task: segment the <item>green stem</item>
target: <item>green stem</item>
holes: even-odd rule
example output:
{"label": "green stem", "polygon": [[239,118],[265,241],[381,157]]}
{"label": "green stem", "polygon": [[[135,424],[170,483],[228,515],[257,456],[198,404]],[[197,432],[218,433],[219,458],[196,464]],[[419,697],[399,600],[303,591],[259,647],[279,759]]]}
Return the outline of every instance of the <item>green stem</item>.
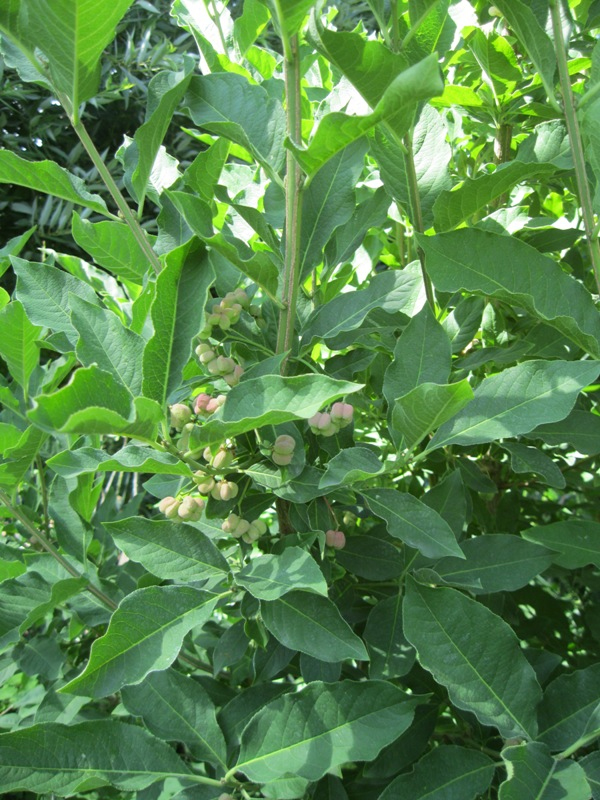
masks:
{"label": "green stem", "polygon": [[42,458],[38,455],[36,458],[36,464],[37,468],[42,500],[42,507],[44,522],[44,528],[46,535],[49,535],[50,529],[50,520],[48,506],[48,495],[44,464]]}
{"label": "green stem", "polygon": [[216,6],[215,0],[210,0],[210,4],[213,9],[213,15],[209,14],[211,17],[217,28],[225,56],[229,59],[229,53],[223,30],[221,25],[219,12]]}
{"label": "green stem", "polygon": [[563,37],[561,15],[558,0],[550,0],[555,48],[558,66],[561,91],[563,102],[563,109],[573,156],[574,167],[583,222],[591,261],[598,290],[600,293],[600,243],[595,232],[595,224],[592,201],[587,175],[583,146],[572,92],[567,60],[567,51]]}
{"label": "green stem", "polygon": [[[0,500],[14,518],[18,520],[26,530],[30,536],[36,540],[47,552],[53,556],[56,560],[69,574],[78,579],[85,576],[69,563],[47,539],[31,522],[11,501],[7,494],[2,490],[0,490]],[[85,588],[92,594],[96,596],[99,600],[112,610],[116,609],[118,604],[114,602],[111,598],[90,582]]]}
{"label": "green stem", "polygon": [[[414,159],[413,147],[411,134],[407,134],[404,139],[404,145],[406,149],[405,160],[406,173],[413,218],[412,220],[413,228],[419,233],[424,233],[424,227],[420,197]],[[433,310],[435,305],[432,285],[426,269],[425,255],[422,249],[418,245],[417,250],[420,263],[427,301]]]}
{"label": "green stem", "polygon": [[[300,280],[301,260],[300,244],[302,200],[302,173],[292,151],[288,150],[286,160],[285,197],[286,212],[285,233],[285,254],[284,271],[281,295],[284,307],[280,310],[276,354],[291,352],[293,344],[297,301]],[[286,57],[284,64],[286,97],[287,135],[294,144],[301,145],[301,120],[300,71],[299,44],[297,34],[289,39],[284,33],[283,21],[280,17],[279,27],[282,32]],[[287,357],[282,362],[281,373],[285,375],[287,368]]]}
{"label": "green stem", "polygon": [[138,221],[117,185],[90,137],[85,127],[81,121],[71,122],[76,133],[121,213],[124,220],[132,232],[140,248],[157,274],[161,272],[161,265],[159,260]]}
{"label": "green stem", "polygon": [[398,52],[401,47],[399,23],[398,0],[390,0],[391,31],[391,48],[394,52]]}

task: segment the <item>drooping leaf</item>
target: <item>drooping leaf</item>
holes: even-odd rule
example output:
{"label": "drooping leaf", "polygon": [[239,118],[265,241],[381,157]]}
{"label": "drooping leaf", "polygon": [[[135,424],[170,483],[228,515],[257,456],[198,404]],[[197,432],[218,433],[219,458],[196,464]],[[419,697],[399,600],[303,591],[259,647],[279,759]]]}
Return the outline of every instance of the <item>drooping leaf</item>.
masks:
{"label": "drooping leaf", "polygon": [[163,740],[183,742],[189,747],[195,759],[206,760],[218,767],[226,768],[226,747],[224,738],[217,722],[215,706],[202,686],[192,678],[171,669],[160,672],[151,672],[140,684],[125,687],[120,694],[126,709],[132,714],[141,717],[151,733]]}
{"label": "drooping leaf", "polygon": [[87,366],[94,364],[114,377],[116,381],[126,387],[134,397],[141,393],[142,379],[139,368],[142,358],[145,343],[142,337],[125,327],[119,318],[113,312],[90,303],[73,294],[69,301],[72,312],[71,319],[73,326],[80,334],[76,349],[77,357],[82,365]]}
{"label": "drooping leaf", "polygon": [[[420,664],[433,674],[434,678],[448,689],[451,701],[460,708],[473,712],[482,724],[497,727],[503,737],[523,736],[529,739],[534,738],[537,729],[536,707],[541,697],[541,691],[532,668],[526,660],[519,646],[517,638],[507,623],[484,606],[453,589],[427,587],[409,579],[403,608],[405,636],[415,647]],[[478,631],[478,637],[471,636],[473,629]]]}
{"label": "drooping leaf", "polygon": [[425,755],[417,762],[411,772],[400,775],[388,785],[380,796],[380,800],[390,800],[401,797],[405,800],[444,800],[454,798],[465,800],[474,800],[482,795],[490,785],[495,771],[495,764],[488,756],[473,749],[451,745],[441,745]]}
{"label": "drooping leaf", "polygon": [[284,157],[285,115],[280,102],[269,96],[263,87],[251,84],[245,77],[231,73],[220,72],[191,78],[184,100],[184,104],[193,122],[213,134],[224,137],[243,147],[261,164],[273,172],[278,172],[283,164]]}
{"label": "drooping leaf", "polygon": [[451,366],[451,356],[450,341],[447,334],[435,318],[429,304],[424,304],[422,309],[412,318],[398,339],[394,351],[394,358],[384,374],[383,392],[390,407],[397,398],[405,396],[420,384],[427,383],[446,384],[449,378]]}
{"label": "drooping leaf", "polygon": [[33,162],[25,159],[8,150],[0,150],[0,183],[22,186],[89,208],[103,216],[112,216],[109,212],[103,199],[98,195],[90,193],[86,188],[82,179],[62,168],[54,162],[48,160]]}
{"label": "drooping leaf", "polygon": [[298,693],[277,698],[254,716],[243,732],[239,757],[234,769],[243,773],[252,781],[267,782],[289,772],[312,781],[317,780],[328,771],[345,762],[369,760],[410,725],[418,701],[390,684],[377,681],[356,682],[344,681],[334,684],[315,682]]}
{"label": "drooping leaf", "polygon": [[71,451],[64,451],[48,460],[48,465],[58,474],[66,478],[74,477],[81,473],[92,472],[108,472],[113,471],[179,475],[190,476],[190,469],[188,465],[168,453],[161,453],[151,448],[133,444],[125,447],[112,455],[103,450],[87,447]]}
{"label": "drooping leaf", "polygon": [[544,453],[534,447],[529,447],[523,444],[510,442],[512,443],[503,443],[502,447],[511,455],[511,468],[518,473],[533,473],[539,475],[549,485],[558,488],[564,488],[566,484],[566,480],[556,463]]}
{"label": "drooping leaf", "polygon": [[480,585],[483,592],[488,593],[503,591],[514,591],[524,586],[534,577],[549,567],[553,559],[553,553],[546,548],[523,540],[517,536],[505,534],[488,534],[461,541],[461,548],[465,555],[465,560],[450,558],[441,559],[434,567],[436,573],[446,582],[470,588],[475,592]]}
{"label": "drooping leaf", "polygon": [[581,453],[587,455],[594,455],[600,452],[600,415],[575,409],[565,418],[559,422],[540,425],[528,434],[528,438],[534,439],[538,438],[550,445],[568,443]]}
{"label": "drooping leaf", "polygon": [[151,307],[151,316],[155,332],[145,347],[142,364],[144,396],[156,401],[163,407],[170,395],[179,388],[182,380],[182,372],[191,355],[193,339],[203,327],[204,309],[210,288],[215,278],[214,272],[203,246],[197,247],[197,241],[182,246],[169,254],[164,268],[157,279],[157,291]]}
{"label": "drooping leaf", "polygon": [[443,82],[438,62],[437,55],[431,55],[401,73],[388,85],[372,113],[364,116],[350,115],[340,112],[333,112],[323,116],[307,148],[300,148],[288,141],[287,146],[293,151],[296,159],[309,177],[315,173],[337,153],[350,144],[373,130],[377,125],[386,124],[392,128],[396,136],[402,137],[410,127],[416,112],[418,103],[440,94],[443,89]]}
{"label": "drooping leaf", "polygon": [[286,32],[290,36],[298,33],[306,16],[309,12],[313,5],[315,5],[316,0],[280,0],[279,6],[281,10],[283,24]]}
{"label": "drooping leaf", "polygon": [[34,399],[34,406],[28,415],[35,425],[49,432],[80,433],[122,433],[141,438],[152,439],[158,423],[163,417],[162,409],[152,400],[138,397],[134,399],[125,386],[116,380],[112,374],[94,365],[86,368],[77,369],[68,385],[49,395],[40,395]]}
{"label": "drooping leaf", "polygon": [[160,578],[181,581],[196,581],[218,576],[224,577],[229,570],[228,564],[224,557],[212,542],[197,529],[183,523],[169,520],[152,520],[139,517],[131,517],[103,524],[106,529],[113,538],[118,547],[133,561],[139,562],[150,572]]}
{"label": "drooping leaf", "polygon": [[455,383],[442,385],[431,383],[423,383],[413,389],[406,395],[397,399],[394,405],[392,413],[392,426],[402,437],[404,446],[411,450],[432,431],[451,419],[473,399],[473,392],[467,379]]}
{"label": "drooping leaf", "polygon": [[261,614],[264,624],[277,640],[290,649],[305,653],[326,662],[336,662],[349,658],[360,660],[368,660],[368,654],[361,640],[343,619],[335,605],[327,598],[311,592],[301,591],[293,591],[276,600],[270,601],[261,601]]}
{"label": "drooping leaf", "polygon": [[390,313],[401,311],[411,315],[417,305],[421,303],[422,283],[419,274],[406,270],[401,271],[387,271],[373,277],[367,288],[339,295],[325,305],[319,307],[309,318],[301,333],[304,346],[309,346],[314,339],[325,340],[332,338],[343,331],[353,330],[360,326],[370,311],[378,308]]}
{"label": "drooping leaf", "polygon": [[403,541],[407,544],[420,550],[426,557],[433,558],[453,555],[462,558],[463,554],[450,527],[437,513],[412,495],[392,489],[367,489],[363,494],[371,511],[377,516],[385,520],[390,535]]}
{"label": "drooping leaf", "polygon": [[4,359],[11,375],[22,388],[27,396],[30,377],[39,360],[39,352],[36,342],[41,332],[41,328],[32,324],[25,313],[23,306],[19,301],[13,301],[0,310],[0,327],[2,334],[0,341],[0,357]]}
{"label": "drooping leaf", "polygon": [[553,751],[565,750],[578,744],[582,746],[589,743],[600,734],[600,664],[595,664],[566,675],[561,675],[550,683],[546,688],[539,709],[539,732],[538,739],[545,744]]}
{"label": "drooping leaf", "polygon": [[281,377],[277,375],[269,375],[244,381],[229,392],[221,419],[210,421],[195,429],[192,436],[191,446],[197,448],[201,446],[222,441],[226,438],[266,425],[276,425],[297,419],[308,419],[328,403],[362,388],[362,384],[335,380],[323,375],[308,375],[289,377]]}
{"label": "drooping leaf", "polygon": [[82,673],[64,686],[61,691],[97,698],[111,694],[126,685],[138,683],[150,672],[167,669],[177,656],[184,636],[195,626],[203,623],[212,615],[218,596],[191,586],[152,586],[137,590],[126,596],[112,616],[109,626],[105,634],[93,643],[88,663]]}
{"label": "drooping leaf", "polygon": [[348,537],[344,548],[338,552],[336,557],[337,563],[350,572],[371,581],[382,581],[401,576],[404,569],[404,560],[394,543],[379,536],[370,535],[368,533]]}
{"label": "drooping leaf", "polygon": [[243,57],[254,42],[268,23],[270,16],[268,8],[259,0],[245,0],[242,13],[234,22],[234,37],[238,45],[241,54]]}
{"label": "drooping leaf", "polygon": [[0,783],[3,792],[32,791],[39,794],[51,792],[61,797],[71,797],[94,782],[94,786],[111,785],[126,791],[140,790],[157,781],[172,777],[191,778],[190,771],[169,746],[138,726],[126,724],[112,719],[101,719],[71,725],[43,723],[0,735]]}
{"label": "drooping leaf", "polygon": [[287,547],[281,555],[265,554],[253,559],[235,575],[235,582],[244,587],[255,597],[261,600],[275,600],[294,590],[301,590],[314,592],[327,597],[327,585],[320,569],[310,554],[298,547]]}
{"label": "drooping leaf", "polygon": [[581,389],[595,380],[599,371],[597,362],[575,362],[531,360],[505,370],[484,380],[475,390],[473,400],[451,420],[441,427],[427,446],[429,451],[450,444],[467,445],[492,441],[499,438],[514,437],[530,431],[541,422],[555,422],[565,417],[571,410]]}
{"label": "drooping leaf", "polygon": [[[66,109],[74,121],[78,121],[80,104],[94,96],[98,88],[100,77],[99,63],[102,52],[115,36],[115,28],[131,4],[133,0],[99,0],[73,3],[69,0],[23,0],[17,4],[11,3],[0,10],[0,29],[25,51],[42,75],[50,75],[51,82],[59,98],[66,97],[68,104]],[[42,50],[43,58],[39,58],[36,50]]]}
{"label": "drooping leaf", "polygon": [[598,800],[600,797],[600,752],[596,751],[584,757],[578,762],[584,769],[588,783],[591,788],[593,800]]}
{"label": "drooping leaf", "polygon": [[571,519],[546,525],[540,525],[521,531],[521,535],[529,541],[538,543],[557,552],[552,561],[560,566],[569,569],[578,569],[591,563],[600,568],[600,523],[589,520],[575,519]]}
{"label": "drooping leaf", "polygon": [[408,673],[411,669],[415,660],[415,651],[404,635],[402,615],[402,596],[399,591],[396,595],[387,598],[377,603],[370,612],[367,621],[364,634],[364,638],[370,655],[369,675],[370,679],[392,679],[400,677]]}
{"label": "drooping leaf", "polygon": [[531,742],[503,748],[502,757],[506,763],[509,777],[500,785],[499,800],[520,800],[525,797],[531,797],[537,800],[553,800],[563,797],[573,800],[589,800],[591,790],[581,766],[569,759],[558,761],[552,758],[546,745],[539,742]]}
{"label": "drooping leaf", "polygon": [[[141,285],[148,270],[149,263],[129,226],[121,222],[109,221],[94,223],[84,219],[74,212],[72,219],[72,231],[73,237],[77,244],[91,256],[96,263],[113,273],[117,278],[127,280]],[[155,241],[155,237],[148,235],[148,240],[152,245]]]}
{"label": "drooping leaf", "polygon": [[[428,271],[436,289],[446,292],[464,290],[496,298],[511,305],[522,307],[532,315],[554,327],[593,356],[600,359],[600,319],[590,295],[578,281],[564,273],[556,262],[518,239],[478,229],[464,229],[432,237],[419,237],[419,241],[426,254]],[[494,252],[494,258],[489,258],[489,252]]]}
{"label": "drooping leaf", "polygon": [[54,331],[62,331],[73,336],[73,342],[76,336],[70,317],[69,295],[73,294],[90,303],[97,303],[96,294],[90,286],[82,281],[55,267],[46,264],[30,262],[11,256],[12,267],[17,275],[17,297],[23,305],[28,318],[35,324],[49,328]]}

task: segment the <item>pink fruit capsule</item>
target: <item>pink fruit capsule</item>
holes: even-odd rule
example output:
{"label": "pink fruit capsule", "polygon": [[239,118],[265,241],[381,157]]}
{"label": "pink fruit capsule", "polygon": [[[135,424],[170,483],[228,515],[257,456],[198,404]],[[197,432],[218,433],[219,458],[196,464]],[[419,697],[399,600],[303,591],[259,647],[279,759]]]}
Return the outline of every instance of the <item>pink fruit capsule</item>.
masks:
{"label": "pink fruit capsule", "polygon": [[328,530],[326,533],[326,544],[336,549],[342,549],[346,543],[346,539],[345,535],[342,531],[336,530]]}
{"label": "pink fruit capsule", "polygon": [[273,447],[273,452],[282,455],[288,455],[294,452],[296,445],[296,441],[292,436],[286,435],[281,435],[276,438]]}

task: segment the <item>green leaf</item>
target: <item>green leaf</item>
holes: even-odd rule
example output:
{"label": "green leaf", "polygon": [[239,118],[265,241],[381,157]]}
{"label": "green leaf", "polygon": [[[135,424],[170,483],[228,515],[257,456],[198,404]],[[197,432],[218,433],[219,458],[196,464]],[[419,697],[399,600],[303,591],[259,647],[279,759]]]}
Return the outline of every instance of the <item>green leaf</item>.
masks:
{"label": "green leaf", "polygon": [[127,791],[140,790],[157,781],[173,777],[188,779],[192,777],[188,769],[171,748],[138,726],[125,724],[112,719],[97,719],[73,725],[44,723],[0,735],[0,783],[3,792],[33,791],[39,794],[50,792],[62,797],[72,797],[81,790],[108,784]]}
{"label": "green leaf", "polygon": [[337,228],[348,223],[356,208],[355,186],[364,168],[364,158],[367,147],[366,141],[361,139],[348,146],[334,156],[315,174],[308,187],[302,193],[302,220],[300,250],[302,254],[301,263],[301,275],[303,280],[307,277],[313,268],[323,261],[323,250]]}
{"label": "green leaf", "polygon": [[424,439],[428,434],[453,417],[473,399],[473,392],[467,380],[465,379],[456,383],[441,385],[430,383],[423,383],[395,402],[392,413],[392,425],[395,431],[402,435],[404,448],[412,449]]}
{"label": "green leaf", "polygon": [[41,431],[33,425],[29,425],[25,430],[15,445],[6,449],[4,454],[7,459],[4,463],[0,464],[0,484],[11,489],[16,487],[24,478],[31,464],[47,438],[47,434]]}
{"label": "green leaf", "polygon": [[35,324],[47,327],[54,331],[63,331],[75,340],[76,334],[70,316],[69,295],[75,295],[92,304],[97,304],[96,294],[89,285],[59,269],[42,263],[29,262],[13,256],[11,260],[17,279],[17,296],[23,305],[28,318]]}
{"label": "green leaf", "polygon": [[191,57],[184,56],[181,71],[160,71],[149,81],[147,89],[148,96],[145,121],[135,132],[132,145],[127,149],[126,162],[135,164],[131,178],[131,183],[140,209],[143,208],[144,201],[149,179],[160,147],[176,110],[188,87],[195,65]]}
{"label": "green leaf", "polygon": [[461,538],[467,517],[467,500],[466,491],[459,469],[455,469],[425,494],[422,498],[423,502],[438,513],[450,526],[457,538]]}
{"label": "green leaf", "polygon": [[172,669],[166,671],[150,673],[139,685],[125,687],[121,693],[122,702],[129,713],[142,718],[149,731],[162,740],[182,742],[188,746],[195,760],[207,761],[226,770],[226,746],[222,731],[217,723],[215,707],[207,693],[197,681]]}
{"label": "green leaf", "polygon": [[129,517],[113,522],[104,523],[104,526],[117,545],[131,560],[142,564],[146,570],[160,578],[181,581],[196,581],[214,577],[222,577],[230,571],[226,560],[210,539],[195,528],[180,522],[168,520],[152,520],[141,517]]}
{"label": "green leaf", "polygon": [[392,679],[401,677],[411,670],[415,660],[415,651],[403,634],[402,609],[402,593],[398,593],[381,601],[370,611],[364,633],[364,637],[371,660],[369,667],[369,678],[374,679]]}
{"label": "green leaf", "polygon": [[527,542],[515,535],[501,534],[488,534],[461,541],[461,547],[467,560],[444,558],[433,567],[435,571],[444,581],[476,591],[479,586],[484,593],[507,591],[512,592],[528,584],[530,580],[549,567],[553,559],[553,553],[544,547]]}
{"label": "green leaf", "polygon": [[569,760],[557,761],[552,758],[547,747],[540,742],[531,742],[507,747],[502,750],[502,757],[505,761],[509,778],[500,785],[499,800],[521,800],[526,797],[538,800],[557,800],[561,797],[570,800],[590,800],[590,788],[581,765]]}
{"label": "green leaf", "polygon": [[578,762],[582,766],[585,771],[587,779],[592,791],[593,800],[598,800],[600,797],[600,752],[596,751],[586,756]]}
{"label": "green leaf", "polygon": [[559,422],[540,425],[528,434],[528,438],[540,439],[550,445],[556,445],[567,443],[584,455],[594,455],[600,452],[600,415],[580,410],[573,410],[566,418]]}
{"label": "green leaf", "polygon": [[34,399],[34,408],[27,414],[35,425],[49,432],[78,433],[122,433],[140,438],[153,439],[159,422],[163,419],[162,409],[154,401],[139,397],[134,399],[125,386],[116,380],[112,374],[94,365],[76,370],[68,385],[50,395],[40,395]]}
{"label": "green leaf", "polygon": [[[116,26],[131,4],[133,0],[96,0],[92,3],[79,2],[75,4],[69,0],[23,0],[17,7],[12,3],[0,11],[0,29],[25,51],[42,75],[49,75],[54,88],[62,103],[61,94],[69,100],[66,110],[75,122],[79,121],[79,104],[95,96],[100,80],[100,58],[104,49],[114,38]],[[39,48],[45,57],[40,59],[36,52]]]}
{"label": "green leaf", "polygon": [[588,667],[566,675],[560,675],[546,687],[538,712],[540,733],[537,738],[555,752],[572,748],[579,743],[581,747],[588,744],[600,734],[600,664],[593,664]]}
{"label": "green leaf", "polygon": [[511,455],[511,469],[518,473],[533,473],[540,476],[550,486],[558,488],[564,488],[567,483],[561,471],[555,462],[541,451],[534,447],[530,447],[517,443],[503,443],[501,447]]}
{"label": "green leaf", "polygon": [[463,554],[450,527],[437,513],[413,496],[396,490],[383,488],[366,490],[363,494],[371,511],[377,516],[385,520],[390,535],[403,541],[412,547],[416,548],[428,558],[437,558],[445,556],[457,556],[461,558]]}
{"label": "green leaf", "polygon": [[310,10],[315,4],[316,0],[279,0],[278,7],[281,11],[282,19],[286,33],[291,36],[299,32],[303,22]]}
{"label": "green leaf", "polygon": [[336,554],[336,559],[339,564],[351,573],[370,580],[377,581],[386,580],[400,576],[404,569],[404,560],[396,546],[392,543],[378,536],[364,534],[347,537],[345,547]]}
{"label": "green leaf", "polygon": [[62,452],[48,460],[48,464],[54,472],[66,478],[74,477],[81,473],[94,472],[109,472],[113,471],[179,475],[190,476],[191,471],[189,466],[175,457],[167,453],[161,453],[151,448],[138,445],[128,445],[112,455],[106,451],[88,447],[81,448],[77,450]]}
{"label": "green leaf", "polygon": [[0,355],[6,363],[11,375],[24,391],[26,398],[28,395],[29,379],[39,360],[39,352],[36,342],[41,332],[41,328],[32,324],[25,313],[23,306],[19,301],[13,301],[0,310],[0,328],[3,333],[0,339]]}
{"label": "green leaf", "polygon": [[395,270],[384,272],[371,278],[367,288],[356,291],[341,294],[316,310],[308,319],[302,331],[302,346],[309,346],[314,339],[324,340],[331,339],[343,331],[354,330],[360,326],[371,310],[380,309],[390,314],[402,310],[410,316],[416,306],[422,302],[422,280],[419,274],[405,270]]}
{"label": "green leaf", "polygon": [[567,569],[577,569],[592,564],[600,568],[600,523],[589,520],[575,519],[570,519],[548,525],[541,525],[521,531],[521,536],[530,541],[538,543],[555,551],[554,563]]}
{"label": "green leaf", "polygon": [[475,216],[494,200],[521,183],[533,179],[547,179],[557,171],[557,166],[547,163],[537,163],[527,164],[517,160],[498,166],[494,172],[467,179],[458,187],[451,191],[445,190],[439,195],[433,206],[436,232],[450,231],[463,222]]}
{"label": "green leaf", "polygon": [[269,375],[245,381],[232,389],[228,394],[221,419],[208,422],[194,430],[192,436],[192,447],[197,448],[229,438],[265,425],[275,425],[298,419],[308,419],[324,406],[339,398],[363,388],[362,384],[336,380],[323,375],[312,374],[292,377],[281,377],[277,375]]}
{"label": "green leaf", "polygon": [[154,586],[137,590],[126,596],[112,616],[107,632],[93,643],[88,663],[82,673],[59,690],[95,698],[103,697],[113,693],[125,685],[139,683],[149,672],[167,669],[178,655],[184,636],[194,627],[207,621],[212,615],[218,596],[189,586]]}
{"label": "green leaf", "polygon": [[382,41],[368,40],[358,33],[343,31],[335,32],[321,27],[315,17],[309,25],[309,42],[341,71],[356,88],[371,107],[375,108],[389,85],[398,75],[410,66],[406,58],[402,53],[393,53]]}
{"label": "green leaf", "polygon": [[82,179],[62,168],[52,161],[47,160],[34,162],[29,161],[8,150],[0,150],[0,184],[12,184],[26,187],[35,191],[44,193],[91,209],[104,216],[112,216],[109,212],[103,199],[98,195],[88,192]]}
{"label": "green leaf", "polygon": [[398,339],[394,351],[394,359],[385,372],[383,387],[383,392],[390,407],[397,398],[407,395],[413,389],[423,383],[447,384],[451,367],[451,352],[450,341],[446,332],[437,321],[428,303],[418,312],[410,321]]}
{"label": "green leaf", "polygon": [[181,214],[195,234],[212,249],[217,251],[238,269],[265,290],[268,295],[272,298],[276,295],[278,283],[278,268],[267,252],[254,252],[238,240],[226,239],[222,233],[215,233],[212,226],[212,213],[208,204],[200,198],[183,192],[175,191],[166,191],[167,195]]}
{"label": "green leaf", "polygon": [[377,125],[384,123],[393,128],[395,135],[402,138],[411,125],[416,112],[418,103],[440,94],[444,86],[437,55],[431,55],[399,74],[388,86],[371,114],[365,116],[349,115],[339,112],[333,112],[322,117],[309,145],[305,148],[299,148],[288,141],[287,146],[293,151],[297,161],[309,177],[315,173],[337,153],[347,146],[368,133]]}
{"label": "green leaf", "polygon": [[505,93],[512,93],[520,79],[521,75],[514,50],[506,39],[492,31],[486,35],[480,28],[472,28],[466,37],[466,43],[489,80],[487,81],[488,85],[492,84],[492,88],[495,95],[501,95]]}
{"label": "green leaf", "polygon": [[266,627],[285,647],[305,653],[326,662],[337,662],[345,659],[368,660],[368,654],[361,640],[343,619],[335,605],[327,598],[310,592],[294,591],[274,601],[261,601],[261,616]]}
{"label": "green leaf", "polygon": [[194,123],[210,133],[224,137],[243,147],[263,166],[271,173],[279,171],[284,161],[285,116],[281,103],[270,96],[262,86],[252,84],[243,76],[231,73],[219,72],[215,74],[192,77],[184,101],[184,105]]}
{"label": "green leaf", "polygon": [[241,56],[245,56],[248,50],[267,25],[270,18],[269,9],[259,0],[244,0],[243,10],[241,15],[234,21],[234,37],[238,45]]}
{"label": "green leaf", "polygon": [[[113,273],[119,279],[126,280],[141,285],[148,271],[149,263],[138,242],[129,226],[123,223],[109,221],[93,223],[74,213],[72,219],[72,235],[77,244],[91,256],[96,263]],[[157,237],[147,235],[149,241],[153,246]]]}
{"label": "green leaf", "polygon": [[379,797],[379,800],[389,800],[400,797],[404,800],[450,800],[454,798],[462,800],[475,800],[486,792],[494,776],[495,764],[489,757],[473,749],[450,745],[441,745],[425,755],[414,766],[410,773],[402,774],[390,783]]}
{"label": "green leaf", "polygon": [[553,422],[564,418],[572,408],[581,389],[593,382],[598,376],[599,368],[597,362],[577,362],[532,360],[518,365],[483,380],[474,393],[474,398],[467,407],[439,429],[428,445],[426,450],[431,450],[451,444],[470,445],[508,437],[514,437],[530,431],[541,422]]}
{"label": "green leaf", "polygon": [[320,489],[329,489],[339,486],[348,485],[371,478],[383,472],[385,468],[375,453],[363,446],[341,449],[327,464],[325,471],[320,480],[319,485]]}
{"label": "green leaf", "polygon": [[[419,237],[420,244],[426,254],[428,271],[436,289],[445,292],[464,290],[496,298],[511,305],[521,307],[534,316],[555,328],[596,358],[600,358],[600,318],[590,295],[578,281],[566,274],[554,260],[541,254],[535,249],[516,238],[477,229],[466,229],[431,237]],[[494,258],[489,258],[489,253],[494,253]]]}
{"label": "green leaf", "polygon": [[235,575],[235,582],[245,588],[255,597],[261,600],[275,600],[294,590],[300,590],[311,591],[321,595],[327,596],[327,584],[320,569],[310,554],[298,547],[287,547],[280,556],[264,554],[253,559]]}
{"label": "green leaf", "polygon": [[541,26],[531,7],[520,0],[501,0],[495,4],[505,18],[509,26],[524,46],[529,56],[533,62],[545,88],[548,98],[555,104],[554,85],[554,79],[556,68],[556,58],[553,43]]}
{"label": "green leaf", "polygon": [[484,606],[453,589],[445,588],[429,588],[409,579],[404,604],[404,632],[417,651],[417,656],[422,666],[433,674],[435,680],[447,688],[451,701],[459,708],[473,712],[482,724],[496,727],[504,738],[519,737],[534,738],[537,729],[535,709],[541,697],[541,691],[532,668],[527,661],[510,626]]}
{"label": "green leaf", "polygon": [[113,312],[86,301],[74,294],[70,299],[69,304],[72,310],[71,316],[72,324],[79,334],[76,353],[81,365],[88,366],[95,364],[101,369],[113,375],[116,380],[127,388],[134,397],[141,393],[142,378],[139,367],[142,360],[145,343],[142,337],[125,327],[121,320]]}
{"label": "green leaf", "polygon": [[[428,104],[422,109],[412,132],[412,150],[414,169],[425,230],[433,224],[433,205],[440,193],[450,188],[452,184],[448,168],[452,153],[451,148],[447,141],[448,132],[442,115]],[[407,169],[406,150],[390,134],[381,128],[377,128],[371,142],[371,153],[379,164],[380,174],[386,190],[402,207],[410,211],[411,219],[416,218],[411,195],[410,185],[412,166]]]}
{"label": "green leaf", "polygon": [[157,291],[151,307],[151,316],[154,328],[154,334],[145,347],[142,364],[144,396],[156,401],[164,406],[172,393],[179,389],[182,381],[182,373],[191,356],[193,339],[203,327],[204,311],[210,288],[215,279],[214,271],[203,246],[198,247],[197,241],[192,241],[173,251],[167,256],[165,266],[157,279]]}
{"label": "green leaf", "polygon": [[330,770],[348,761],[367,761],[375,757],[381,749],[400,735],[411,723],[417,701],[389,683],[374,681],[355,682],[346,680],[335,684],[312,683],[298,693],[283,696],[273,701],[255,715],[244,730],[238,762],[232,771],[242,771],[251,781],[268,782],[288,772],[312,781],[317,780]]}

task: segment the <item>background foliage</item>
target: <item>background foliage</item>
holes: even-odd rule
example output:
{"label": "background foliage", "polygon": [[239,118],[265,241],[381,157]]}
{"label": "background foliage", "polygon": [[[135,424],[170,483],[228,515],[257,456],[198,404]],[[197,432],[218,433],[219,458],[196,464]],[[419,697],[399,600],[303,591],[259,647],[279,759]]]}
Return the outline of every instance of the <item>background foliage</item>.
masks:
{"label": "background foliage", "polygon": [[0,792],[12,798],[90,797],[144,800],[470,798],[589,800],[600,796],[600,522],[598,518],[599,190],[600,4],[596,2],[401,0],[318,4],[308,0],[135,2],[22,0],[0,8],[1,53],[0,350]]}

